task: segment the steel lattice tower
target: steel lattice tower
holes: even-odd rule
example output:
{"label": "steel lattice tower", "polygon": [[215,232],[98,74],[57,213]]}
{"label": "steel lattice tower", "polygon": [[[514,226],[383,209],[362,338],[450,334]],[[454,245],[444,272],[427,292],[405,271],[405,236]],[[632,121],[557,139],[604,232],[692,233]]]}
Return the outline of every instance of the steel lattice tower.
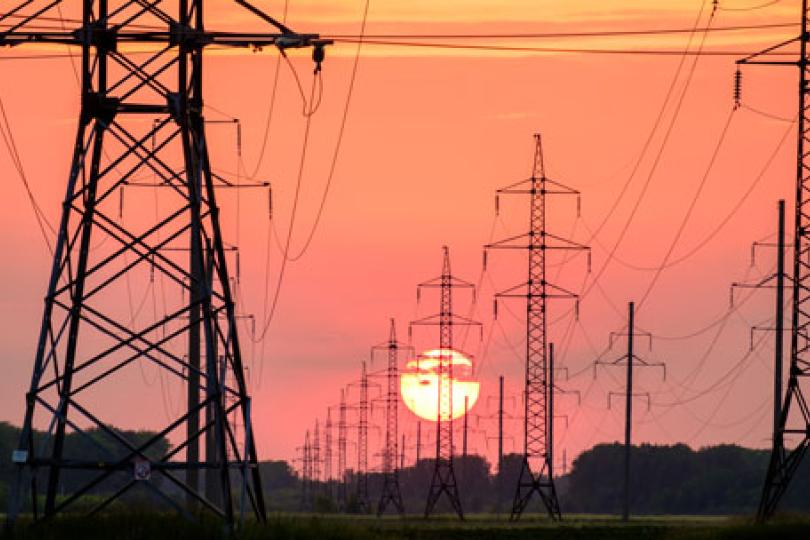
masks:
{"label": "steel lattice tower", "polygon": [[333,424],[331,418],[331,407],[327,409],[327,413],[324,431],[325,433],[324,456],[324,478],[326,495],[331,498],[333,494],[331,482],[332,480],[332,466],[333,456],[332,452],[333,440],[332,441]]}
{"label": "steel lattice tower", "polygon": [[368,486],[368,412],[369,405],[368,394],[369,383],[365,360],[362,364],[362,370],[360,384],[360,397],[358,413],[358,437],[357,448],[358,452],[357,483],[356,497],[359,508],[361,512],[366,513],[370,511],[370,506]]}
{"label": "steel lattice tower", "polygon": [[411,326],[439,326],[439,336],[438,364],[436,372],[437,390],[436,455],[432,477],[426,503],[425,518],[431,514],[442,493],[446,494],[454,510],[460,518],[464,518],[454,469],[453,416],[453,327],[458,326],[480,325],[480,323],[453,313],[452,294],[454,288],[464,288],[471,289],[475,295],[474,285],[452,275],[448,248],[444,245],[442,272],[439,277],[419,284],[417,289],[418,293],[424,288],[437,288],[440,292],[440,310],[438,314],[411,322]]}
{"label": "steel lattice tower", "polygon": [[[772,516],[795,474],[810,445],[810,410],[806,393],[809,389],[810,367],[810,276],[810,178],[810,101],[810,62],[808,17],[810,10],[807,0],[802,0],[801,11],[801,32],[799,36],[740,60],[737,64],[752,64],[794,66],[799,68],[797,165],[793,271],[792,280],[793,288],[790,354],[790,368],[787,387],[777,428],[774,434],[773,446],[758,512],[758,520],[765,520]],[[797,60],[786,61],[765,58],[771,53],[781,53],[781,48],[799,43],[799,56]],[[796,443],[793,448],[786,448],[786,436]],[[736,93],[739,100],[739,88]]]}
{"label": "steel lattice tower", "polygon": [[302,462],[302,490],[301,507],[304,511],[310,509],[311,505],[311,493],[312,489],[311,485],[312,473],[312,456],[310,438],[310,431],[306,429],[304,445],[302,449],[302,453],[303,457]]}
{"label": "steel lattice tower", "polygon": [[409,347],[397,342],[395,322],[393,317],[390,322],[390,331],[388,343],[372,347],[372,358],[376,350],[386,350],[388,355],[388,361],[386,374],[387,384],[387,389],[385,401],[386,407],[386,422],[385,439],[383,453],[383,485],[377,511],[378,516],[383,514],[388,504],[392,504],[400,514],[405,513],[401,495],[399,482],[398,453],[398,417],[399,393],[399,377],[398,364],[400,351]]}
{"label": "steel lattice tower", "polygon": [[321,458],[320,435],[319,421],[316,419],[313,433],[312,456],[312,480],[316,485],[321,479]]}
{"label": "steel lattice tower", "polygon": [[[12,487],[9,520],[12,524],[24,501],[34,501],[34,516],[38,516],[37,471],[46,470],[44,517],[69,509],[86,492],[122,478],[125,484],[92,510],[101,510],[135,486],[142,486],[178,510],[204,508],[223,518],[229,526],[234,523],[233,480],[259,520],[266,518],[254,440],[242,441],[244,452],[239,449],[229,415],[236,411],[249,437],[251,421],[235,311],[216,197],[221,180],[211,172],[203,111],[203,51],[208,47],[315,47],[317,63],[322,60],[324,43],[314,35],[299,35],[244,1],[234,1],[273,29],[272,33],[213,32],[205,29],[203,0],[85,0],[70,7],[81,8],[81,26],[63,31],[37,31],[42,19],[56,16],[62,0],[25,0],[12,10],[14,23],[0,34],[0,47],[42,43],[80,47],[81,111],[57,238],[19,446],[13,455],[19,474]],[[188,386],[188,404],[184,411],[146,441],[132,441],[105,420],[106,412],[88,397],[122,389],[120,376],[143,360]],[[152,271],[183,290],[183,299],[146,324],[133,325],[119,304],[124,280]],[[117,207],[113,196],[124,184],[153,176],[165,194],[160,215],[129,226],[115,219]],[[103,461],[65,454],[65,439],[69,431],[86,435],[93,428],[115,447]],[[94,477],[61,501],[56,499],[66,470],[97,471]],[[34,423],[53,426],[47,444],[35,444]],[[200,486],[199,470],[215,473],[215,492]],[[177,442],[170,452],[160,451],[165,436]],[[153,51],[143,56],[132,54],[133,48]],[[207,410],[210,420],[200,423]],[[151,482],[152,474],[164,482]],[[121,404],[137,409],[138,403]]]}
{"label": "steel lattice tower", "polygon": [[347,409],[345,395],[345,389],[342,388],[340,394],[338,429],[338,478],[339,482],[338,489],[338,502],[340,508],[345,509],[347,498]]}
{"label": "steel lattice tower", "polygon": [[536,491],[550,515],[554,519],[561,519],[561,514],[553,477],[552,457],[553,424],[549,405],[552,391],[548,361],[547,299],[576,298],[577,294],[546,281],[547,252],[553,250],[587,250],[588,248],[550,233],[546,227],[547,195],[562,195],[579,196],[579,192],[546,177],[541,135],[535,134],[535,149],[531,177],[498,190],[496,195],[511,194],[529,196],[529,229],[526,233],[485,246],[485,254],[487,249],[519,249],[528,251],[528,278],[526,282],[496,294],[496,298],[520,298],[526,300],[526,357],[524,403],[524,454],[510,519],[518,519]]}

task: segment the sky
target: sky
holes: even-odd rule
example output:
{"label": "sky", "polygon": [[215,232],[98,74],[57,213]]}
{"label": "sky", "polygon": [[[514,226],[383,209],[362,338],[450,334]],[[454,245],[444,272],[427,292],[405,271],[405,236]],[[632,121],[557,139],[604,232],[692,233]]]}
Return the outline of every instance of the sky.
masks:
{"label": "sky", "polygon": [[[415,285],[441,273],[441,246],[449,246],[454,274],[479,285],[476,303],[463,294],[454,299],[458,312],[483,322],[483,340],[474,332],[456,334],[459,347],[472,355],[482,394],[472,413],[471,449],[493,460],[498,376],[505,376],[507,416],[519,417],[524,340],[520,304],[500,302],[498,320],[493,320],[492,293],[525,279],[525,261],[516,253],[493,253],[482,270],[482,245],[526,230],[528,210],[520,199],[503,200],[495,216],[494,190],[529,177],[536,131],[542,133],[548,176],[582,192],[580,215],[573,200],[550,202],[549,229],[591,247],[591,272],[584,256],[550,262],[551,281],[581,293],[577,319],[571,303],[555,302],[549,307],[550,337],[570,378],[560,375],[555,440],[557,468],[594,444],[623,437],[622,401],[610,396],[623,388],[621,367],[593,367],[594,360],[613,361],[623,355],[621,338],[607,351],[610,332],[623,331],[628,301],[637,301],[637,325],[653,335],[651,348],[642,340],[640,355],[651,362],[665,362],[668,370],[639,369],[635,410],[634,441],[662,444],[686,443],[696,447],[727,442],[762,448],[769,445],[773,335],[756,331],[751,352],[751,325],[772,326],[773,290],[737,291],[730,310],[730,283],[762,278],[774,270],[775,253],[759,248],[752,266],[752,241],[774,241],[777,200],[785,197],[792,226],[795,143],[796,73],[789,68],[744,67],[741,108],[733,109],[734,56],[628,55],[361,45],[342,141],[321,219],[316,222],[346,105],[357,45],[339,42],[328,49],[323,69],[323,98],[311,121],[299,199],[291,236],[291,252],[298,255],[315,226],[311,244],[287,268],[279,288],[280,250],[289,230],[306,124],[292,67],[307,94],[312,83],[312,64],[306,55],[291,55],[291,68],[273,51],[213,51],[206,59],[206,117],[241,120],[241,158],[232,124],[212,124],[208,129],[214,169],[273,183],[272,221],[265,191],[224,189],[220,197],[225,238],[240,251],[239,312],[265,321],[264,297],[278,292],[277,309],[263,341],[244,339],[260,458],[293,459],[307,429],[338,404],[340,388],[356,381],[371,346],[387,339],[389,319],[395,317],[400,338],[407,339],[408,322],[437,311],[437,299],[425,294],[417,305]],[[723,0],[712,17],[711,0],[645,1],[480,0],[369,2],[366,34],[526,33],[679,28],[722,26],[799,22],[800,1],[784,0],[755,10],[756,0]],[[70,58],[10,60],[3,57],[43,54],[43,47],[0,50],[0,92],[32,190],[51,222],[58,220],[78,110],[78,93]],[[0,419],[20,424],[51,262],[19,178],[5,150],[0,151],[0,251],[0,340],[6,371],[0,382]],[[179,409],[183,389],[144,363],[116,388],[100,393],[93,404],[121,427],[157,427]],[[327,35],[358,35],[364,1],[288,0],[286,22],[295,29]],[[471,43],[527,47],[697,50],[704,33],[655,36],[540,40],[470,39]],[[796,35],[797,27],[707,34],[704,50],[752,52]],[[240,29],[254,23],[228,1],[211,1],[207,28]],[[414,458],[415,417],[401,407],[407,462]],[[520,450],[520,422],[508,418],[506,450]],[[417,351],[436,348],[437,337],[419,328],[412,336]],[[126,205],[123,219],[138,222],[150,216],[134,198]],[[277,68],[279,77],[265,153],[260,152]],[[285,1],[256,3],[281,19]],[[371,422],[383,427],[382,407],[375,405]],[[381,443],[380,429],[371,430],[372,450]],[[135,282],[132,297],[150,302]],[[358,399],[356,384],[348,387],[350,401]],[[377,357],[369,370],[383,368]]]}

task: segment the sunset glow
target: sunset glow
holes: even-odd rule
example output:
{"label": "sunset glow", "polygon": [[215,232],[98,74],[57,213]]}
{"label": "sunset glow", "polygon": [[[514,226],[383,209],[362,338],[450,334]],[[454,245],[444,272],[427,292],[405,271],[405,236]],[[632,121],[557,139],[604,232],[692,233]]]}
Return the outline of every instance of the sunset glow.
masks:
{"label": "sunset glow", "polygon": [[[494,464],[499,378],[504,377],[504,445],[508,452],[521,437],[525,370],[525,312],[519,300],[503,300],[497,322],[492,315],[492,295],[525,281],[526,265],[516,252],[492,256],[482,274],[482,245],[526,231],[527,209],[517,197],[501,197],[500,215],[495,215],[494,190],[526,178],[531,166],[534,132],[542,132],[549,176],[581,191],[581,214],[572,200],[555,200],[548,210],[548,228],[556,234],[593,247],[591,274],[579,256],[548,261],[553,283],[581,295],[578,313],[563,301],[549,303],[548,340],[556,345],[561,388],[581,393],[581,405],[569,394],[558,393],[555,411],[568,419],[554,431],[558,468],[564,449],[570,462],[584,450],[622,436],[622,407],[606,408],[607,394],[623,388],[616,372],[599,372],[598,384],[589,376],[610,335],[626,325],[626,301],[638,301],[638,324],[657,336],[653,357],[668,362],[668,379],[641,370],[636,385],[653,396],[650,410],[640,406],[633,436],[655,444],[684,442],[695,447],[730,442],[763,448],[770,446],[769,397],[762,384],[771,377],[771,335],[751,354],[749,325],[772,319],[774,303],[765,291],[735,302],[736,315],[729,314],[729,283],[761,279],[775,264],[772,250],[756,249],[756,267],[751,266],[751,241],[774,237],[776,199],[795,199],[795,73],[790,69],[743,67],[742,107],[734,108],[735,56],[596,54],[393,45],[389,41],[531,48],[648,49],[663,51],[755,51],[798,35],[798,2],[789,0],[758,10],[738,10],[766,2],[727,0],[712,14],[711,0],[581,0],[371,1],[362,47],[350,39],[359,35],[365,2],[297,1],[265,0],[258,7],[298,31],[348,37],[328,47],[318,86],[309,50],[289,51],[289,65],[274,48],[209,49],[204,72],[207,143],[214,172],[232,184],[270,182],[273,199],[265,188],[221,189],[216,195],[237,306],[239,338],[250,393],[258,453],[262,459],[297,459],[305,431],[339,403],[340,389],[359,379],[358,358],[385,336],[385,321],[394,316],[400,329],[433,305],[416,306],[413,287],[435,271],[438,246],[453,248],[453,272],[479,285],[476,305],[460,295],[456,311],[483,323],[484,340],[459,333],[454,343],[474,360],[455,352],[453,417],[461,417],[465,394],[482,420],[469,435],[470,446]],[[1,420],[22,423],[53,260],[17,166],[18,158],[42,215],[57,228],[75,143],[80,104],[80,47],[34,43],[0,49],[0,94],[19,156],[0,149],[3,205],[0,246],[8,262],[0,267],[4,356],[9,359],[0,388]],[[186,385],[165,378],[160,367],[143,358],[117,373],[121,383],[82,394],[82,402],[103,411],[104,420],[123,429],[155,429],[184,411]],[[143,330],[184,302],[180,285],[154,272],[152,264],[140,264],[105,300],[94,296],[92,307],[107,309],[127,329]],[[435,358],[408,361],[397,384],[406,408],[399,429],[406,436],[407,460],[413,460],[417,418],[435,422],[438,385]],[[106,214],[127,230],[146,231],[171,210],[171,190],[131,185],[108,196]],[[265,31],[267,24],[230,0],[205,3],[206,27],[213,31]],[[67,30],[76,30],[82,3],[61,2]],[[314,116],[304,117],[301,105],[313,88],[323,93]],[[95,258],[120,246],[99,234],[90,240]],[[784,26],[690,34],[689,29],[764,24]],[[129,118],[127,126],[142,138],[152,122]],[[179,336],[168,351],[180,358],[188,352],[187,338]],[[489,35],[493,38],[395,38],[406,35]],[[182,268],[189,260],[180,243],[168,256]],[[122,42],[120,52],[149,51],[156,45]],[[508,37],[589,32],[601,35],[570,37]],[[176,74],[167,71],[160,83],[175,84]],[[631,34],[677,28],[687,32]],[[155,184],[151,169],[138,180]],[[346,401],[360,401],[355,385]],[[159,328],[159,338],[181,328]],[[41,22],[59,30],[58,19]]]}
{"label": "sunset glow", "polygon": [[[438,406],[438,389],[440,357],[442,350],[436,349],[425,352],[419,359],[407,361],[405,372],[401,375],[400,388],[402,399],[410,411],[423,419],[436,422]],[[452,358],[453,372],[452,393],[453,397],[452,408],[452,419],[461,418],[465,412],[465,397],[467,398],[469,410],[473,408],[477,401],[480,390],[480,383],[472,379],[473,365],[471,360],[460,352],[454,351],[448,351]],[[443,380],[447,380],[447,375],[443,375]]]}

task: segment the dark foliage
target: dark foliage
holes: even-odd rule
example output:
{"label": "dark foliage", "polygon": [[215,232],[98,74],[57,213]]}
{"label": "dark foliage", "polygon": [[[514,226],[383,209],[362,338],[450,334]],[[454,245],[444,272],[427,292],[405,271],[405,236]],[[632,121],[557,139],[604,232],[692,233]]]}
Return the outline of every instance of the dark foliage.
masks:
{"label": "dark foliage", "polygon": [[[769,451],[748,449],[732,445],[723,445],[694,450],[680,444],[672,446],[643,445],[631,448],[631,511],[638,514],[748,514],[756,511],[769,458]],[[624,447],[617,443],[599,445],[579,456],[574,463],[565,494],[561,503],[565,512],[620,513],[623,491],[623,473]],[[810,511],[810,466],[802,466],[781,505],[782,510]]]}

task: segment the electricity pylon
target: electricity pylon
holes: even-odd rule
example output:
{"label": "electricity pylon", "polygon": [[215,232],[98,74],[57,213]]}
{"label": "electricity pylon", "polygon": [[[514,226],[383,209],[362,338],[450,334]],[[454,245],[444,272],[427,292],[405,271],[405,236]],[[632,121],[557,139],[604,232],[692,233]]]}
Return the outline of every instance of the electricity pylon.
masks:
{"label": "electricity pylon", "polygon": [[368,419],[369,405],[369,399],[368,395],[369,385],[366,363],[364,360],[362,364],[361,378],[359,382],[360,396],[358,407],[357,442],[356,500],[360,513],[368,513],[370,510],[370,505],[368,483],[368,433],[369,423]]}
{"label": "electricity pylon", "polygon": [[[810,341],[808,337],[810,330],[810,264],[807,256],[810,251],[810,146],[810,49],[810,29],[808,22],[810,7],[808,0],[801,0],[801,28],[799,36],[791,39],[739,60],[738,65],[760,64],[799,67],[797,164],[792,283],[793,287],[789,376],[780,415],[779,424],[774,437],[772,450],[758,511],[758,521],[764,521],[772,516],[795,474],[810,445],[810,407],[807,402],[807,393],[810,389]],[[799,44],[798,59],[788,59],[769,57],[771,53],[784,53],[784,47]],[[793,448],[786,447],[788,441]]]}
{"label": "electricity pylon", "polygon": [[302,470],[301,497],[300,506],[302,510],[310,510],[312,506],[312,456],[309,430],[306,430],[304,444],[302,448]]}
{"label": "electricity pylon", "polygon": [[331,417],[331,407],[328,407],[324,431],[325,433],[325,440],[323,456],[324,468],[324,490],[327,497],[331,500],[333,495],[332,484],[333,475],[332,471],[333,457],[332,449],[333,443],[333,425]]}
{"label": "electricity pylon", "polygon": [[315,422],[313,434],[313,441],[311,449],[312,465],[312,479],[315,487],[321,480],[321,457],[320,434],[320,428],[318,418]]}
{"label": "electricity pylon", "polygon": [[548,251],[589,251],[588,247],[548,232],[546,225],[547,199],[549,195],[574,196],[579,200],[579,192],[547,177],[545,170],[541,134],[534,134],[535,148],[531,178],[497,190],[496,211],[499,211],[499,195],[523,195],[529,198],[529,227],[528,232],[484,246],[485,264],[487,251],[491,249],[526,250],[528,254],[528,281],[496,294],[495,313],[497,318],[497,298],[520,298],[526,300],[526,365],[525,369],[523,455],[521,470],[518,480],[510,519],[518,520],[534,493],[538,493],[551,519],[561,519],[561,513],[553,477],[552,434],[553,420],[549,406],[551,387],[548,360],[547,304],[549,299],[577,299],[577,294],[549,282],[545,276]]}
{"label": "electricity pylon", "polygon": [[453,462],[454,447],[453,442],[453,353],[453,326],[481,326],[481,323],[460,315],[453,313],[452,294],[454,288],[470,288],[475,296],[474,285],[452,275],[448,248],[444,245],[442,273],[439,277],[419,284],[417,288],[417,299],[424,288],[437,288],[440,292],[440,313],[411,322],[408,330],[415,326],[439,326],[439,347],[435,357],[430,357],[437,362],[434,370],[437,389],[436,455],[432,477],[426,504],[425,517],[429,516],[433,511],[437,502],[444,492],[447,496],[453,509],[462,520],[464,517],[459,495]]}
{"label": "electricity pylon", "polygon": [[[625,427],[623,497],[622,516],[622,521],[629,521],[631,501],[630,495],[631,461],[633,410],[632,406],[634,397],[643,396],[647,398],[649,408],[650,402],[650,396],[648,392],[634,393],[633,386],[634,367],[662,367],[666,379],[666,365],[660,362],[649,362],[636,355],[634,351],[636,337],[648,337],[651,349],[652,336],[647,332],[641,332],[636,329],[635,320],[635,304],[631,301],[628,305],[628,320],[626,332],[611,333],[609,339],[611,348],[615,337],[620,336],[626,337],[627,343],[627,353],[613,362],[594,361],[594,373],[598,365],[615,366],[622,366],[626,368],[626,382],[624,395],[625,399]],[[610,407],[611,397],[617,393],[611,392],[608,395],[608,407]]]}
{"label": "electricity pylon", "polygon": [[338,478],[339,482],[338,487],[338,506],[341,510],[345,510],[347,503],[347,407],[345,393],[345,389],[341,388],[339,409],[338,432]]}
{"label": "electricity pylon", "polygon": [[[228,415],[238,412],[248,437],[252,434],[248,391],[245,382],[235,310],[216,199],[218,180],[211,170],[203,110],[203,57],[207,47],[314,47],[314,59],[320,64],[325,43],[313,34],[298,34],[243,0],[234,1],[272,28],[272,32],[223,32],[206,30],[202,0],[83,0],[79,27],[57,31],[41,31],[43,20],[61,14],[61,0],[26,0],[0,17],[14,22],[0,33],[0,46],[18,46],[34,42],[80,47],[81,110],[56,244],[20,441],[13,457],[19,473],[11,488],[9,523],[13,523],[24,501],[32,501],[33,516],[40,517],[36,478],[45,472],[44,517],[68,510],[88,492],[122,481],[91,511],[100,511],[137,485],[152,492],[180,512],[205,508],[233,526],[233,480],[259,520],[266,518],[254,439],[244,440],[244,452],[240,451]],[[132,440],[113,427],[96,400],[99,395],[117,395],[132,382],[120,377],[144,361],[186,385],[188,402],[182,413],[146,440]],[[182,298],[145,325],[135,324],[121,306],[124,285],[148,272],[156,272],[183,291]],[[122,186],[143,176],[155,177],[168,196],[161,200],[161,215],[128,226],[115,219],[118,208],[113,196]],[[111,444],[98,446],[107,457],[100,459],[66,453],[65,440],[70,431],[86,436],[91,428]],[[88,470],[93,477],[60,500],[65,471]],[[216,475],[217,491],[210,499],[198,481],[201,469]],[[48,442],[41,446],[34,436],[34,425],[50,425]],[[141,404],[121,397],[117,403],[137,412]],[[160,445],[168,437],[175,445],[167,453]]]}
{"label": "electricity pylon", "polygon": [[399,371],[398,367],[400,351],[412,350],[411,346],[397,342],[395,322],[393,317],[390,322],[390,330],[388,342],[372,347],[372,362],[376,351],[386,351],[388,360],[386,373],[387,385],[387,390],[385,398],[386,412],[386,420],[385,439],[383,451],[383,484],[377,512],[379,517],[384,513],[388,504],[393,504],[398,513],[403,514],[404,510],[399,482],[398,451]]}

